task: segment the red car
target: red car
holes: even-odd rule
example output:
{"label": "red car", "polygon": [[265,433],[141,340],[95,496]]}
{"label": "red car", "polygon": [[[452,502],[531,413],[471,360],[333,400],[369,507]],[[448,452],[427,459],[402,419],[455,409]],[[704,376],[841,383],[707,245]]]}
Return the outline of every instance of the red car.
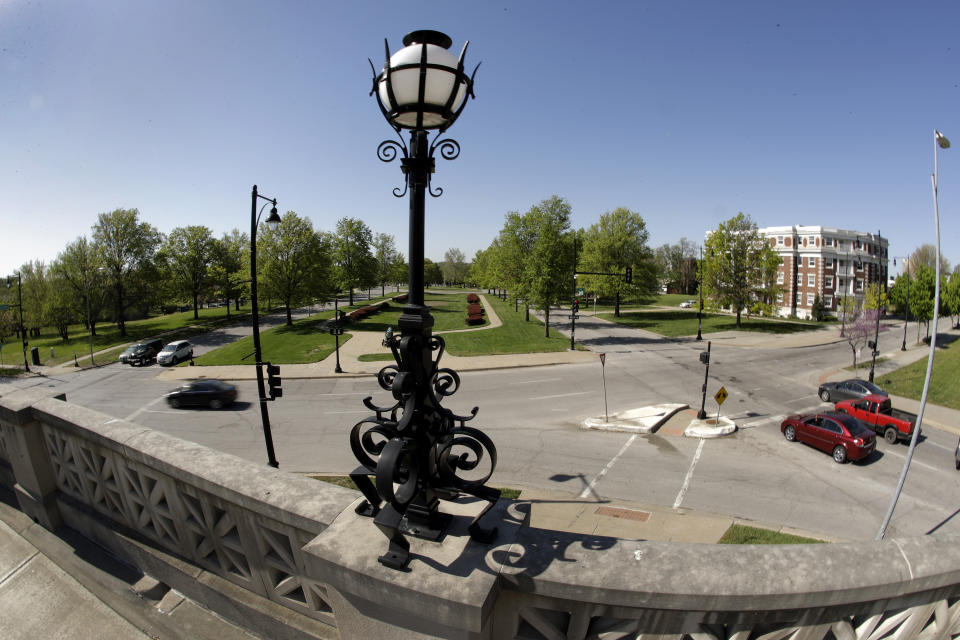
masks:
{"label": "red car", "polygon": [[857,419],[842,413],[816,413],[788,417],[781,423],[781,431],[788,442],[800,441],[832,454],[835,461],[841,464],[848,460],[861,460],[874,451],[876,443],[876,434],[861,424]]}

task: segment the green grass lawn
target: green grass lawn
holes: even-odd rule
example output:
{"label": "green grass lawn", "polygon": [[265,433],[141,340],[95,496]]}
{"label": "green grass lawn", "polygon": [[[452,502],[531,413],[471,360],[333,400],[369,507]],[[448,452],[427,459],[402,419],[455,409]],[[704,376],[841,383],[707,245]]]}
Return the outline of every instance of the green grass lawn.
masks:
{"label": "green grass lawn", "polygon": [[[622,314],[620,318],[615,318],[612,313],[597,314],[600,318],[635,328],[647,330],[668,337],[690,336],[696,335],[698,326],[696,310],[679,310],[673,311],[645,311]],[[789,321],[755,318],[747,319],[744,315],[741,319],[740,331],[786,334],[815,330],[823,325],[807,321]],[[705,312],[702,324],[702,333],[737,330],[735,316],[723,314],[710,314]]]}
{"label": "green grass lawn", "polygon": [[[488,303],[493,307],[503,324],[501,327],[479,331],[445,334],[445,338],[447,351],[456,356],[468,356],[563,351],[570,348],[570,339],[557,332],[552,332],[550,338],[544,338],[544,324],[531,315],[529,323],[524,321],[524,308],[522,304],[515,312],[513,301],[504,302],[495,296],[485,296]],[[552,309],[552,313],[570,314]]]}
{"label": "green grass lawn", "polygon": [[[957,392],[957,381],[960,377],[960,347],[954,341],[936,350],[931,378],[928,400],[934,404],[960,410],[960,396]],[[877,376],[875,380],[879,386],[892,394],[920,400],[922,392],[927,363],[927,356],[918,361],[889,373]]]}
{"label": "green grass lawn", "polygon": [[[114,323],[98,323],[96,327],[97,334],[93,338],[93,348],[95,352],[147,338],[157,337],[162,334],[165,342],[187,338],[223,325],[242,321],[249,316],[250,306],[244,305],[239,313],[232,308],[230,318],[226,314],[226,307],[198,309],[199,320],[193,320],[193,310],[126,322],[127,337],[123,337]],[[84,324],[70,325],[67,342],[62,339],[53,327],[42,328],[40,337],[28,337],[28,350],[37,346],[42,365],[54,365],[72,361],[75,352],[81,365],[89,362],[90,340]],[[8,362],[7,357],[11,353],[10,365],[18,361],[22,362],[21,342],[11,335],[4,339],[3,353],[5,366]],[[118,355],[114,354],[111,358],[94,358],[99,363],[115,360]],[[54,348],[54,357],[50,356],[50,347]]]}
{"label": "green grass lawn", "polygon": [[733,524],[725,533],[717,544],[812,544],[823,543],[823,541],[812,538],[783,533],[776,531],[760,528],[737,524]]}
{"label": "green grass lawn", "polygon": [[[311,363],[321,361],[331,354],[335,348],[335,337],[319,328],[323,322],[333,317],[333,310],[322,312],[294,322],[293,326],[283,326],[260,332],[262,359],[277,364]],[[193,360],[196,365],[234,365],[255,363],[252,355],[254,348],[252,335],[241,339],[197,357]],[[348,333],[339,337],[341,347],[351,338]]]}
{"label": "green grass lawn", "polygon": [[[429,308],[435,323],[432,332],[469,328],[465,323],[467,306],[466,298],[469,293],[458,289],[455,294],[440,294],[429,291],[425,292],[424,301]],[[400,304],[391,302],[389,309],[382,311],[349,326],[349,331],[369,331],[384,333],[388,327],[393,327],[394,331],[399,331],[398,319],[402,312],[404,304]],[[484,325],[474,326],[485,326],[490,323],[484,318]]]}

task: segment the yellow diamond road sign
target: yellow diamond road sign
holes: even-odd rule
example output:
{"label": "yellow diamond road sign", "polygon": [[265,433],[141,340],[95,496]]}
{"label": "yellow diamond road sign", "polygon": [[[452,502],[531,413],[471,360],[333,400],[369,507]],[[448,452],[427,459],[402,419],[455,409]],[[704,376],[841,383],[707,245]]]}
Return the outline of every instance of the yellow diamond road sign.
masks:
{"label": "yellow diamond road sign", "polygon": [[728,396],[728,392],[726,391],[725,387],[721,387],[714,396],[714,398],[718,404],[718,405],[722,405]]}

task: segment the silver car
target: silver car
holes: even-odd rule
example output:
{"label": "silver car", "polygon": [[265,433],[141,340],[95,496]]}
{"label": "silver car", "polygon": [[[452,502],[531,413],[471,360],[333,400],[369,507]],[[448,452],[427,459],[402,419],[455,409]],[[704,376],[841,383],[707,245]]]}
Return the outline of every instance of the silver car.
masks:
{"label": "silver car", "polygon": [[192,359],[193,355],[193,348],[192,344],[185,340],[180,340],[169,343],[161,350],[157,356],[157,364],[169,366],[187,359]]}

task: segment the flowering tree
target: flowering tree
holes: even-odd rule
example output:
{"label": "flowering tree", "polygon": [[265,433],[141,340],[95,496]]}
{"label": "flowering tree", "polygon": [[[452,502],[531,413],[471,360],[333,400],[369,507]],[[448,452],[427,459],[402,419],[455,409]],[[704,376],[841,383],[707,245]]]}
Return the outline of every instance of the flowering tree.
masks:
{"label": "flowering tree", "polygon": [[857,310],[854,314],[852,320],[847,326],[845,334],[846,339],[851,348],[853,356],[853,365],[856,373],[859,362],[859,354],[861,350],[873,336],[875,329],[878,311],[875,309],[869,309],[865,310]]}

